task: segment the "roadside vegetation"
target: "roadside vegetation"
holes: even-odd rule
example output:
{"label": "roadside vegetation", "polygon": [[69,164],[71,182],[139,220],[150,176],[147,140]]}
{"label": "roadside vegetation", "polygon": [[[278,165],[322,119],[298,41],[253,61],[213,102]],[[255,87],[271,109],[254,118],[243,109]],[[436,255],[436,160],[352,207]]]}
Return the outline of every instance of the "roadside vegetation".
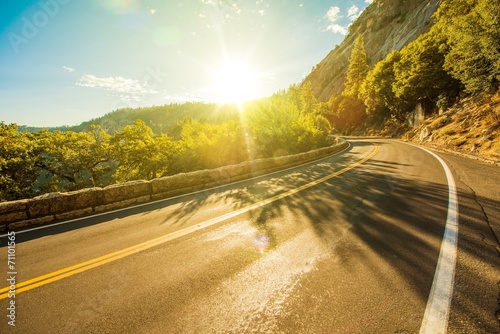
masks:
{"label": "roadside vegetation", "polygon": [[257,158],[277,156],[307,151],[329,145],[330,124],[308,85],[293,85],[286,91],[282,91],[266,99],[246,103],[240,106],[219,106],[207,104],[192,103],[115,111],[102,118],[80,125],[81,131],[66,129],[44,129],[32,132],[13,124],[0,123],[0,201],[6,201],[33,197],[44,193],[69,191],[140,179],[147,180],[179,173],[223,166]]}
{"label": "roadside vegetation", "polygon": [[376,128],[394,130],[398,129],[403,130],[408,116],[419,103],[428,113],[449,108],[462,98],[487,92],[494,93],[498,90],[500,76],[500,2],[491,0],[445,0],[434,16],[436,22],[430,30],[399,51],[394,51],[372,68],[368,70],[363,40],[360,35],[352,49],[345,88],[342,94],[331,97],[328,103],[329,118],[336,129],[343,133]]}

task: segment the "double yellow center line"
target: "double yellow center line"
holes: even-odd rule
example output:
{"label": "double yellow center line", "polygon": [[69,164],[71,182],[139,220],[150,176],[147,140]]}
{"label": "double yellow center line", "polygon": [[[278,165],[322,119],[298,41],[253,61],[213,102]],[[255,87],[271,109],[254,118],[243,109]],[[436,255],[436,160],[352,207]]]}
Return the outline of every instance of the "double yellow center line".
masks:
{"label": "double yellow center line", "polygon": [[[374,149],[369,155],[358,161],[338,171],[316,180],[296,188],[277,195],[232,212],[220,216],[209,220],[157,238],[129,247],[75,265],[21,282],[15,285],[16,289],[15,293],[18,294],[74,275],[91,269],[120,259],[192,233],[217,224],[239,215],[261,207],[287,197],[336,177],[362,164],[376,155],[380,148],[376,145]],[[10,287],[0,288],[0,300],[8,298]]]}

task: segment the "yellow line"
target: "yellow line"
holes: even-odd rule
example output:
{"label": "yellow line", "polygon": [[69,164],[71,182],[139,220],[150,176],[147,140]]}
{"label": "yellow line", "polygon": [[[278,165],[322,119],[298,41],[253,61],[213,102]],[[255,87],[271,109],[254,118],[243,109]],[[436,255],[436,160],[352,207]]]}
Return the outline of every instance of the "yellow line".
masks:
{"label": "yellow line", "polygon": [[[376,144],[374,150],[366,157],[338,171],[319,179],[283,193],[269,198],[240,209],[209,220],[163,236],[99,257],[56,271],[16,284],[16,294],[30,290],[62,279],[117,260],[178,238],[219,223],[244,213],[258,208],[292,195],[336,177],[362,164],[376,155],[380,149]],[[5,287],[0,290],[0,300],[8,298],[10,287]]]}

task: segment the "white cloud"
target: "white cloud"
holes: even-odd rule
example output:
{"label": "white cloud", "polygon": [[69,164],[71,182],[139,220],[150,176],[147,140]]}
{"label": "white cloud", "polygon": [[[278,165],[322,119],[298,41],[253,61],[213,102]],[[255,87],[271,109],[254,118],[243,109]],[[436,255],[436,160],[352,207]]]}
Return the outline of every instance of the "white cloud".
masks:
{"label": "white cloud", "polygon": [[76,85],[85,87],[100,88],[107,90],[110,90],[123,93],[134,94],[156,94],[156,91],[145,87],[141,85],[139,81],[134,79],[129,79],[118,76],[119,77],[114,77],[100,78],[93,75],[88,74],[79,78],[79,79]]}
{"label": "white cloud", "polygon": [[351,20],[355,20],[359,15],[360,14],[359,9],[356,5],[352,5],[348,10],[348,16]]}
{"label": "white cloud", "polygon": [[348,31],[347,27],[337,24],[331,24],[324,30],[326,31],[330,31],[334,33],[339,33],[343,35],[346,35]]}
{"label": "white cloud", "polygon": [[66,70],[67,72],[72,73],[75,71],[75,68],[70,67],[66,66],[62,66],[62,68]]}
{"label": "white cloud", "polygon": [[340,8],[335,6],[332,6],[328,11],[326,15],[326,18],[332,22],[332,23],[336,21],[340,18],[341,18],[340,13]]}
{"label": "white cloud", "polygon": [[334,6],[330,8],[325,16],[329,21],[330,23],[325,29],[324,31],[330,31],[334,33],[339,33],[343,35],[346,35],[348,31],[347,27],[336,23],[334,23],[338,20],[343,17],[340,14],[340,8],[336,6]]}
{"label": "white cloud", "polygon": [[365,3],[370,4],[375,0],[365,0]]}

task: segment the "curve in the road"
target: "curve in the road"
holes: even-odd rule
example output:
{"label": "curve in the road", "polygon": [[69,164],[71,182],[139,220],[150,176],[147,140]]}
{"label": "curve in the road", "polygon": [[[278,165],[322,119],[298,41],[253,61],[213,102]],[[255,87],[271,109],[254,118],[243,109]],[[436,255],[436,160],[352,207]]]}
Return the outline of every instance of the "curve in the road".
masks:
{"label": "curve in the road", "polygon": [[[99,257],[56,271],[16,284],[16,294],[28,291],[33,289],[74,275],[102,265],[148,249],[161,244],[184,236],[217,224],[239,215],[261,207],[290,196],[299,192],[327,181],[355,168],[360,165],[373,158],[379,151],[378,145],[374,144],[374,149],[369,154],[357,161],[337,171],[326,176],[301,186],[258,202],[240,209],[183,229],[121,250]],[[10,287],[5,287],[0,290],[0,300],[8,298]]]}
{"label": "curve in the road", "polygon": [[449,190],[447,219],[436,269],[424,316],[420,330],[420,334],[446,333],[448,322],[454,282],[456,260],[457,256],[458,230],[458,199],[455,181],[449,168],[445,162],[436,154],[422,147],[416,146],[430,154],[439,161],[443,168],[446,175]]}

